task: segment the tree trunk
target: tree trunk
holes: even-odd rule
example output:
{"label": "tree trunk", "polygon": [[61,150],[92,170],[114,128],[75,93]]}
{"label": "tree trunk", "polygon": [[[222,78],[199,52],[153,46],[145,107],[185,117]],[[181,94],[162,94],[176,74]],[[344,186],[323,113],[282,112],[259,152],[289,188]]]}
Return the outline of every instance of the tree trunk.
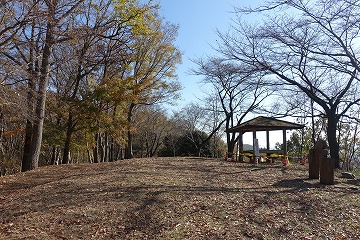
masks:
{"label": "tree trunk", "polygon": [[22,162],[21,169],[22,173],[23,172],[31,170],[31,164],[29,156],[30,154],[31,141],[32,137],[32,132],[33,126],[30,120],[27,120],[26,124],[25,133],[24,145]]}
{"label": "tree trunk", "polygon": [[[226,119],[222,121],[213,129],[212,128],[212,132],[207,136],[207,138],[202,141],[198,149],[198,156],[200,157],[202,149],[203,149],[208,142],[210,142],[211,138],[215,135],[222,125],[226,120]],[[228,142],[231,142],[230,138],[226,138],[230,141]],[[234,148],[235,147],[233,147],[232,152]],[[228,124],[227,126],[229,126]]]}
{"label": "tree trunk", "polygon": [[67,124],[66,138],[65,140],[63,154],[62,164],[69,164],[69,157],[70,149],[71,139],[74,127],[73,124],[73,118],[71,113],[69,113]]}
{"label": "tree trunk", "polygon": [[67,134],[65,141],[63,152],[63,158],[61,163],[64,164],[69,164],[69,160],[70,148],[71,136]]}
{"label": "tree trunk", "polygon": [[29,157],[29,161],[27,161],[30,165],[30,170],[35,169],[38,167],[39,158],[40,154],[42,139],[43,130],[44,118],[45,109],[46,93],[42,91],[41,90],[39,98],[36,105],[36,119],[35,119],[33,128],[31,146],[30,144],[30,149],[28,157]]}
{"label": "tree trunk", "polygon": [[[62,164],[69,164],[70,161],[69,156],[70,152],[71,138],[75,128],[73,117],[73,115],[71,107],[69,107],[69,114],[67,124],[67,128],[66,137],[64,145],[64,153],[63,157]],[[74,89],[70,97],[71,100],[75,99],[78,92],[80,82],[83,76],[81,73],[82,71],[82,58],[80,58],[80,60],[79,64],[77,68],[77,73],[74,84]]]}
{"label": "tree trunk", "polygon": [[93,155],[94,163],[98,163],[99,162],[98,155],[99,157],[98,151],[99,153],[99,148],[98,143],[99,133],[96,133],[95,136],[95,145],[93,151]]}
{"label": "tree trunk", "polygon": [[[233,156],[233,152],[235,147],[235,137],[234,133],[232,133],[226,132],[227,142],[227,151],[226,155],[231,154],[231,156]],[[227,130],[233,127],[232,114],[227,114],[226,119],[226,127],[225,129]]]}
{"label": "tree trunk", "polygon": [[235,148],[235,142],[233,141],[229,141],[227,145],[227,152],[229,153],[233,153]]}
{"label": "tree trunk", "polygon": [[50,165],[55,165],[56,161],[57,154],[57,150],[56,146],[53,146],[52,148],[52,152],[51,156]]}
{"label": "tree trunk", "polygon": [[159,137],[155,145],[150,157],[156,156],[155,155],[158,151],[158,150],[161,145],[160,139]]}
{"label": "tree trunk", "polygon": [[127,146],[125,149],[125,159],[129,159],[133,158],[133,154],[132,147],[133,138],[132,134],[130,130],[129,129],[127,133],[128,137]]}
{"label": "tree trunk", "polygon": [[92,159],[90,150],[88,147],[86,151],[87,151],[88,162],[91,163],[92,163]]}
{"label": "tree trunk", "polygon": [[43,52],[40,74],[40,80],[37,93],[37,99],[35,107],[35,116],[31,142],[28,160],[26,160],[27,164],[30,164],[30,169],[36,169],[38,166],[40,152],[42,140],[44,119],[45,115],[46,93],[49,79],[50,61],[51,54],[54,41],[53,40],[53,33],[54,27],[52,23],[48,22],[44,49]]}
{"label": "tree trunk", "polygon": [[129,107],[128,116],[127,115],[128,127],[127,135],[128,137],[127,142],[127,146],[125,150],[125,159],[129,159],[133,158],[133,152],[132,148],[133,138],[131,130],[132,112],[136,105],[133,103],[131,103]]}
{"label": "tree trunk", "polygon": [[4,116],[0,108],[0,176],[4,176],[2,174],[4,167],[2,163],[3,163],[3,157],[5,152],[3,146],[2,142],[3,142],[4,125]]}
{"label": "tree trunk", "polygon": [[337,117],[335,113],[330,113],[332,114],[328,114],[328,122],[327,131],[328,139],[330,154],[331,158],[333,158],[335,162],[335,168],[336,168],[340,169],[340,163],[339,148],[339,144],[337,140],[336,134],[337,124],[338,122]]}
{"label": "tree trunk", "polygon": [[124,148],[122,147],[120,147],[119,152],[120,159],[122,160],[126,157],[124,157],[125,153],[124,152]]}
{"label": "tree trunk", "polygon": [[105,145],[102,134],[99,134],[98,139],[98,144],[100,151],[100,162],[105,162]]}
{"label": "tree trunk", "polygon": [[91,153],[91,150],[93,149],[90,148],[88,142],[86,145],[86,148],[88,160],[89,163],[93,163],[93,157]]}
{"label": "tree trunk", "polygon": [[111,138],[110,143],[109,157],[109,161],[111,162],[115,161],[115,153],[114,155],[115,148],[114,143],[115,145],[114,140],[114,138]]}
{"label": "tree trunk", "polygon": [[[32,137],[33,125],[30,119],[32,115],[33,117],[34,111],[34,99],[35,83],[37,79],[37,74],[36,69],[39,70],[36,67],[38,61],[34,55],[34,47],[31,47],[29,53],[29,61],[27,70],[29,75],[28,83],[27,102],[27,118],[26,122],[25,135],[22,161],[21,170],[23,172],[31,170],[30,154],[30,150]],[[31,44],[35,47],[34,38],[35,34],[34,31],[35,27],[35,23],[33,20],[32,24],[31,35]]]}
{"label": "tree trunk", "polygon": [[176,148],[175,143],[172,148],[173,153],[173,157],[176,157]]}
{"label": "tree trunk", "polygon": [[109,162],[109,151],[110,147],[109,142],[109,138],[107,132],[105,132],[104,141],[104,162]]}

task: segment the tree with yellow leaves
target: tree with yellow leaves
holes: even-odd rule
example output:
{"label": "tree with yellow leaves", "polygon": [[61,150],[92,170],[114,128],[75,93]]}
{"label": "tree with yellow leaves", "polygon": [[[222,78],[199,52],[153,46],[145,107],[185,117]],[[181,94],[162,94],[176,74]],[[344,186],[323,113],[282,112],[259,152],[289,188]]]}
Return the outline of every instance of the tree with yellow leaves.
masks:
{"label": "tree with yellow leaves", "polygon": [[132,116],[134,111],[139,107],[143,105],[153,105],[153,104],[171,100],[177,97],[176,93],[180,89],[180,85],[176,80],[175,68],[181,61],[181,53],[174,45],[175,38],[177,35],[177,26],[167,23],[163,23],[155,11],[151,16],[145,15],[144,21],[147,25],[147,28],[143,27],[137,27],[134,41],[131,46],[132,50],[132,57],[129,70],[126,74],[133,79],[131,92],[132,100],[129,104],[127,113],[128,127],[128,141],[125,156],[125,158],[132,158]]}

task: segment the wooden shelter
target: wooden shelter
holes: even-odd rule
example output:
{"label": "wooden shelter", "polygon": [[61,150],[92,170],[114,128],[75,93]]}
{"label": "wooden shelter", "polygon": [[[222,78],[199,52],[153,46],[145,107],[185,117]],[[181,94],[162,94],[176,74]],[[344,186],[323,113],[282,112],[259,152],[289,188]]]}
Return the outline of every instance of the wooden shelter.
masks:
{"label": "wooden shelter", "polygon": [[[238,148],[241,156],[243,152],[243,134],[246,132],[253,132],[253,138],[254,142],[256,138],[256,131],[266,131],[266,140],[267,146],[265,151],[260,151],[269,154],[273,151],[270,150],[270,131],[279,130],[283,130],[283,140],[284,148],[283,153],[285,157],[287,154],[287,147],[286,130],[297,129],[301,129],[305,127],[304,125],[294,123],[276,119],[275,118],[265,117],[260,116],[253,119],[245,122],[228,130],[227,132],[239,132]],[[255,144],[253,144],[253,153],[255,153]]]}

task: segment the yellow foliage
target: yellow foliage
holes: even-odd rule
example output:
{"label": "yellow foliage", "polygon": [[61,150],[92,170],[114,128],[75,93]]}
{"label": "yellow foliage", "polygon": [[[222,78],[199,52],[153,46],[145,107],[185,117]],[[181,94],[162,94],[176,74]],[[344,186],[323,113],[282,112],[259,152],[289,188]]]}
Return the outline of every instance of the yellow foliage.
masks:
{"label": "yellow foliage", "polygon": [[137,0],[118,0],[114,2],[114,6],[115,12],[120,16],[120,21],[126,23],[131,29],[132,34],[137,35],[145,35],[150,34],[154,31],[149,27],[150,23],[154,21],[155,17],[152,10],[158,8],[157,5],[152,5],[150,0],[147,4],[142,4]]}

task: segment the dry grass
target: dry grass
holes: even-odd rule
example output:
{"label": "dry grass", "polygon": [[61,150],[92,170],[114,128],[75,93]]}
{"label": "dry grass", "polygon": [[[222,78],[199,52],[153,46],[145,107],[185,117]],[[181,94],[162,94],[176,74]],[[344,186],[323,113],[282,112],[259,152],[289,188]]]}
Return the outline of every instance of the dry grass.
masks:
{"label": "dry grass", "polygon": [[348,180],[336,178],[337,183],[332,186],[319,185],[317,180],[308,180],[306,166],[294,165],[285,168],[278,164],[264,164],[256,166],[244,163],[225,162],[221,160],[193,158],[154,158],[128,160],[112,163],[69,165],[44,167],[34,171],[0,178],[0,239],[360,239],[360,188],[358,180]]}

